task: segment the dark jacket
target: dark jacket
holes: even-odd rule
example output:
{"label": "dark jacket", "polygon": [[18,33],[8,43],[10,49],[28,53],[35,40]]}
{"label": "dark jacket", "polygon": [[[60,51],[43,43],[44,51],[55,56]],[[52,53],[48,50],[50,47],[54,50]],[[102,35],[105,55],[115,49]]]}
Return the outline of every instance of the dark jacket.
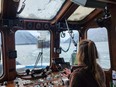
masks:
{"label": "dark jacket", "polygon": [[98,84],[94,78],[90,70],[86,69],[88,68],[86,67],[81,66],[79,67],[73,71],[70,77],[70,81],[69,84],[70,86],[68,87],[99,87]]}

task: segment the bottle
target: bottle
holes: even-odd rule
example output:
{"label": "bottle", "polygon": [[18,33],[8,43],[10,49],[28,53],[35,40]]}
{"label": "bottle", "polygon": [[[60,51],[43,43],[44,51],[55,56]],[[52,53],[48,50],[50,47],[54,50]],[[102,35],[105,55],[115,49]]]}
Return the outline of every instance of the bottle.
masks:
{"label": "bottle", "polygon": [[71,55],[71,65],[77,65],[77,58],[76,60],[77,49],[76,51],[75,49]]}

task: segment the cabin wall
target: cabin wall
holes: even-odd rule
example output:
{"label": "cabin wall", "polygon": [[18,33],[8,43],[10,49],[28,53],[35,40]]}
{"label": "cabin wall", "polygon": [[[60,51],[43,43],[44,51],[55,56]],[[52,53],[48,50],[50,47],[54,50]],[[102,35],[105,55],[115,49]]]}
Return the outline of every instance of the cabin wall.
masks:
{"label": "cabin wall", "polygon": [[15,34],[11,32],[10,29],[6,28],[7,29],[3,29],[2,32],[2,51],[3,55],[2,53],[3,57],[3,74],[2,78],[1,76],[2,80],[0,80],[0,82],[3,80],[7,80],[8,81],[16,78],[16,62],[15,64],[16,60],[15,62],[16,55],[15,46],[14,35]]}
{"label": "cabin wall", "polygon": [[116,52],[115,54],[116,50],[116,5],[113,5],[109,4],[109,8],[111,8],[109,10],[111,14],[111,19],[110,23],[112,23],[107,26],[110,26],[106,28],[108,28],[109,40],[110,53],[111,57],[111,68],[114,70],[116,70],[116,62],[115,64],[116,60]]}

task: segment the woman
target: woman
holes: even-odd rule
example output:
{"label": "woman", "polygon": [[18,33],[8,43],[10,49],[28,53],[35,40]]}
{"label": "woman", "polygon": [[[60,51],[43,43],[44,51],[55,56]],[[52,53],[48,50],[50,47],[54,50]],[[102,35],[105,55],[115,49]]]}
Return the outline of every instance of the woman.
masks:
{"label": "woman", "polygon": [[66,76],[70,76],[69,87],[106,87],[105,82],[105,76],[103,71],[101,67],[97,64],[96,59],[98,58],[98,54],[97,49],[94,42],[90,40],[82,40],[79,44],[79,49],[76,57],[77,57],[78,66],[71,74],[70,70],[66,69],[64,70],[66,74],[64,75]]}

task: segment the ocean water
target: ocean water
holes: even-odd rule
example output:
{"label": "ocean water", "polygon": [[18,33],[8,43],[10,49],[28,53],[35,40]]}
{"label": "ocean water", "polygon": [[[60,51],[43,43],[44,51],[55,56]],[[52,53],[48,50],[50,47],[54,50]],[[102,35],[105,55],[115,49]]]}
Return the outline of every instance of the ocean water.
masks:
{"label": "ocean water", "polygon": [[[48,48],[42,48],[44,49],[40,48],[37,48],[37,45],[35,44],[33,45],[18,45],[16,46],[17,54],[17,58],[16,60],[22,65],[34,65],[37,59],[37,57],[39,53],[40,52],[44,53],[43,54],[38,63],[39,64],[41,65],[42,64],[44,65],[45,63],[45,65],[50,63],[50,49]],[[110,68],[110,59],[109,52],[108,43],[106,42],[95,42],[96,45],[98,50],[99,56],[99,58],[98,63],[102,66],[100,67],[106,68]],[[60,57],[63,57],[66,62],[71,62],[71,55],[76,48],[72,43],[69,50],[69,51],[65,53],[66,52],[61,52]],[[65,51],[67,49],[69,44],[67,43],[62,43],[61,46]],[[77,45],[77,49],[78,51],[78,47]]]}
{"label": "ocean water", "polygon": [[40,59],[38,63],[42,63],[40,62],[45,63],[49,63],[50,61],[50,48],[42,48],[44,49],[40,48],[37,48],[37,45],[35,44],[31,45],[17,45],[16,47],[17,53],[17,57],[16,61],[20,63],[22,65],[34,65],[38,57],[40,52],[44,53],[42,54],[44,55],[40,56]]}

